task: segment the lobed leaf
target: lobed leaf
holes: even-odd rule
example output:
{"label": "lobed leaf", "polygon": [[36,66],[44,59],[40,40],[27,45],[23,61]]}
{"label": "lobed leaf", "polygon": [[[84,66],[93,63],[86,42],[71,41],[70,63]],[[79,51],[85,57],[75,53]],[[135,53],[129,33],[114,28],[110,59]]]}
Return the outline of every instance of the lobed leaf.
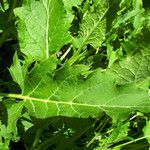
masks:
{"label": "lobed leaf", "polygon": [[31,72],[26,75],[24,83],[24,87],[22,95],[15,97],[24,100],[24,104],[29,111],[30,115],[39,118],[44,118],[56,116],[80,117],[84,118],[93,117],[98,117],[100,113],[104,111],[114,119],[121,116],[122,118],[127,115],[132,111],[137,110],[145,112],[148,112],[150,105],[149,101],[148,94],[145,90],[140,89],[133,85],[125,86],[117,86],[115,83],[116,77],[113,72],[107,71],[106,72],[99,70],[97,70],[92,73],[86,78],[82,77],[82,72],[85,71],[85,67],[78,66],[70,67],[69,65],[65,65],[62,69],[58,70],[55,74],[52,73],[55,67],[49,67],[52,66],[51,62],[47,60],[41,64],[37,65]]}
{"label": "lobed leaf", "polygon": [[104,1],[99,4],[97,12],[92,12],[94,13],[88,12],[84,14],[82,23],[80,25],[79,37],[74,40],[75,47],[82,49],[85,45],[90,44],[95,48],[96,48],[100,47],[105,38],[106,26],[106,21],[105,16],[108,9],[108,5],[107,1]]}

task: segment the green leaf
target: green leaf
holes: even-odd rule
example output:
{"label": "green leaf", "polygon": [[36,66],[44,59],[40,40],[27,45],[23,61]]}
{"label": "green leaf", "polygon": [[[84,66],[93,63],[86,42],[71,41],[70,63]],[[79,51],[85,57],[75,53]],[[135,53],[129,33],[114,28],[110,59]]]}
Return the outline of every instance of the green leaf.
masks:
{"label": "green leaf", "polygon": [[84,14],[82,23],[80,25],[79,38],[75,39],[74,44],[75,42],[75,47],[82,49],[85,45],[90,44],[95,48],[100,47],[105,38],[106,26],[106,21],[105,16],[108,9],[107,1],[102,1],[100,6],[98,8],[100,9],[96,11],[98,12],[92,13],[88,12],[86,15],[86,13]]}
{"label": "green leaf", "polygon": [[9,149],[10,138],[11,139],[8,133],[7,132],[6,126],[5,125],[1,123],[1,120],[0,123],[0,149],[7,150]]}
{"label": "green leaf", "polygon": [[113,25],[114,30],[115,28],[119,28],[121,25],[126,23],[130,21],[136,16],[142,13],[143,13],[144,10],[143,9],[141,10],[137,9],[139,10],[134,10],[130,11],[127,13],[123,15],[120,15],[114,20]]}
{"label": "green leaf", "polygon": [[[23,114],[23,116],[25,119],[26,120],[22,120],[23,128],[24,126],[24,131],[26,131],[30,128],[33,127],[33,122],[32,124],[31,119],[28,113],[27,112]],[[30,123],[29,121],[30,119]]]}
{"label": "green leaf", "polygon": [[64,9],[65,8],[67,12],[67,16],[71,23],[73,21],[74,17],[74,12],[72,8],[74,7],[78,7],[78,5],[80,5],[83,0],[63,0],[64,5]]}
{"label": "green leaf", "polygon": [[113,74],[106,73],[102,73],[98,71],[94,73],[86,81],[77,78],[78,72],[75,71],[75,67],[66,71],[58,72],[58,77],[55,79],[48,75],[42,76],[41,80],[37,78],[38,73],[35,72],[30,74],[27,77],[25,81],[25,87],[23,95],[26,100],[25,105],[29,110],[30,114],[38,118],[45,118],[53,116],[58,116],[83,117],[97,117],[103,110],[107,113],[112,116],[114,114],[118,114],[118,112],[125,114],[137,109],[142,111],[146,111],[149,105],[148,94],[142,90],[136,89],[132,86],[128,87],[118,88],[114,83],[114,79]]}
{"label": "green leaf", "polygon": [[118,51],[113,51],[113,47],[111,45],[107,44],[107,56],[109,60],[108,67],[109,69],[113,64],[118,58],[118,54],[117,56]]}
{"label": "green leaf", "polygon": [[17,127],[17,123],[18,119],[23,115],[21,114],[24,104],[24,102],[23,101],[18,103],[14,102],[11,100],[7,100],[7,102],[4,102],[7,109],[8,116],[7,125],[7,131],[12,140],[18,140],[18,134]]}
{"label": "green leaf", "polygon": [[19,85],[23,90],[24,86],[23,88],[24,84],[24,72],[22,66],[21,68],[20,60],[19,60],[16,52],[13,59],[13,62],[9,70],[12,77],[15,82],[19,84]]}
{"label": "green leaf", "polygon": [[128,137],[128,132],[129,128],[128,130],[130,124],[129,123],[128,121],[126,124],[119,123],[117,126],[118,127],[115,127],[112,133],[109,137],[107,143],[110,144],[108,143],[113,143],[118,142]]}
{"label": "green leaf", "polygon": [[119,78],[117,80],[117,84],[121,85],[122,84],[139,83],[141,86],[141,83],[148,82],[150,81],[150,55],[149,50],[145,48],[139,52],[138,52],[134,55],[129,55],[125,58],[120,61],[114,65],[111,69],[115,71],[117,76],[119,76]]}
{"label": "green leaf", "polygon": [[7,99],[7,101],[4,101],[5,106],[7,109],[7,126],[6,126],[0,122],[0,149],[6,150],[10,149],[7,147],[9,147],[10,141],[17,141],[19,140],[17,127],[17,123],[18,119],[23,115],[21,114],[24,102],[17,103],[12,101],[12,100]]}
{"label": "green leaf", "polygon": [[44,59],[49,58],[50,54],[54,53],[58,51],[66,44],[71,41],[71,37],[68,31],[71,23],[67,17],[63,4],[61,0],[43,0],[37,1],[33,0],[25,4],[24,6],[20,8],[16,8],[15,11],[15,15],[19,17],[20,19],[18,22],[18,32],[20,47],[22,52],[26,55],[27,55],[29,60],[40,60]]}
{"label": "green leaf", "polygon": [[139,13],[141,14],[137,14],[134,18],[134,20],[133,24],[135,29],[134,33],[136,36],[136,34],[141,32],[143,27],[145,26],[143,26],[145,22],[145,18],[144,13],[143,14],[144,10],[143,5],[143,4],[142,0],[138,0],[137,2],[137,0],[133,0],[133,9],[136,10],[142,10],[143,12]]}
{"label": "green leaf", "polygon": [[72,8],[73,6],[76,7],[81,4],[81,2],[84,0],[63,0],[64,4],[64,5],[67,11],[68,10],[70,12],[72,12]]}
{"label": "green leaf", "polygon": [[8,9],[9,8],[9,4],[7,0],[4,0],[0,1],[1,6],[0,4],[0,11],[4,11]]}
{"label": "green leaf", "polygon": [[145,112],[148,112],[150,105],[148,95],[146,91],[136,88],[134,85],[124,86],[119,87],[115,84],[115,80],[116,76],[112,73],[108,71],[107,72],[103,72],[100,70],[95,71],[91,74],[86,79],[82,77],[81,72],[85,70],[84,67],[79,66],[71,67],[66,65],[61,69],[57,71],[54,76],[51,72],[56,67],[52,67],[52,69],[47,70],[51,64],[51,62],[45,64],[40,64],[29,73],[26,76],[24,84],[24,89],[22,95],[13,94],[8,96],[25,100],[24,101],[24,105],[29,111],[30,115],[39,118],[45,118],[55,116],[81,117],[83,118],[94,117],[98,117],[100,113],[104,111],[109,115],[115,119],[120,118],[120,119],[127,115],[132,111],[137,110]]}
{"label": "green leaf", "polygon": [[73,39],[73,44],[75,49],[77,49],[77,50],[71,59],[69,60],[70,64],[72,64],[77,60],[80,58],[80,54],[83,49],[84,49],[87,44],[91,44],[94,48],[97,48],[101,46],[103,41],[104,41],[105,37],[106,27],[106,20],[105,16],[109,8],[108,5],[107,1],[102,1],[100,5],[98,5],[98,8],[96,12],[91,12],[93,13],[89,12],[91,11],[84,13],[82,23],[81,21],[79,33],[78,37]]}
{"label": "green leaf", "polygon": [[147,119],[145,127],[143,129],[144,135],[146,138],[149,144],[150,142],[150,121],[148,120]]}

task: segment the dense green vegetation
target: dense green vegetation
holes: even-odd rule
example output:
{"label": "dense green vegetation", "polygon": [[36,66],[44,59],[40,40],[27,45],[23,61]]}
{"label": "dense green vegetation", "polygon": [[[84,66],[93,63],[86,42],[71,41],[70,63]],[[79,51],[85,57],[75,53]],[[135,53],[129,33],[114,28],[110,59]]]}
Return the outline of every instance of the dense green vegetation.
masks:
{"label": "dense green vegetation", "polygon": [[150,78],[150,0],[1,0],[0,3],[0,150],[104,150],[148,150],[150,146]]}

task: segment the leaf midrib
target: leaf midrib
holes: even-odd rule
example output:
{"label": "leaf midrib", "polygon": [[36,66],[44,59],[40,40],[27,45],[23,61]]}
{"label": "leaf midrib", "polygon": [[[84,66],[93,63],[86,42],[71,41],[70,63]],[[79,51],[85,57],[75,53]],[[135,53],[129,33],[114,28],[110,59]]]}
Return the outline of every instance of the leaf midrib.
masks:
{"label": "leaf midrib", "polygon": [[47,20],[46,21],[46,36],[45,34],[46,38],[45,36],[46,40],[46,58],[49,58],[49,21],[50,17],[49,19],[50,15],[49,17],[49,12],[51,0],[49,2],[48,0],[48,5],[46,9]]}
{"label": "leaf midrib", "polygon": [[11,98],[20,99],[27,101],[25,100],[33,101],[48,103],[52,103],[57,105],[58,104],[63,104],[73,106],[71,105],[82,106],[89,107],[98,108],[104,110],[106,108],[118,108],[123,109],[142,108],[150,108],[150,106],[148,105],[141,105],[137,106],[133,105],[134,106],[128,105],[125,106],[115,105],[102,104],[98,105],[82,103],[69,102],[59,101],[55,101],[44,99],[34,97],[24,96],[20,94],[14,94],[0,93],[0,96]]}

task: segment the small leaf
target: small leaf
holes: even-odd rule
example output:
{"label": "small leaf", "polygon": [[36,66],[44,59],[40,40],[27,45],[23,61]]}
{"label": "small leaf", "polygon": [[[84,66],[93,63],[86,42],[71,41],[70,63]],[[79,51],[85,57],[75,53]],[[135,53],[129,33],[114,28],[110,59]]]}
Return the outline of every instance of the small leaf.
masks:
{"label": "small leaf", "polygon": [[13,60],[13,62],[9,70],[12,77],[15,82],[19,84],[19,85],[23,90],[24,86],[23,88],[24,84],[24,74],[22,69],[24,68],[21,67],[20,60],[18,58],[17,53],[15,53]]}
{"label": "small leaf", "polygon": [[143,129],[144,135],[146,138],[149,144],[150,144],[150,121],[147,120],[146,123],[145,127]]}
{"label": "small leaf", "polygon": [[129,123],[129,122],[125,124],[119,123],[116,128],[115,127],[112,133],[109,137],[107,142],[108,144],[111,143],[119,142],[119,141],[124,139],[128,137],[128,132],[129,128],[128,130],[130,124]]}
{"label": "small leaf", "polygon": [[63,0],[64,4],[64,5],[67,11],[68,10],[70,12],[72,12],[72,7],[76,7],[81,4],[81,2],[84,0]]}
{"label": "small leaf", "polygon": [[21,114],[24,104],[24,102],[23,101],[18,103],[8,100],[6,101],[8,102],[4,102],[7,109],[8,116],[7,125],[7,132],[10,136],[12,140],[14,140],[18,139],[17,123],[18,119],[23,115]]}

